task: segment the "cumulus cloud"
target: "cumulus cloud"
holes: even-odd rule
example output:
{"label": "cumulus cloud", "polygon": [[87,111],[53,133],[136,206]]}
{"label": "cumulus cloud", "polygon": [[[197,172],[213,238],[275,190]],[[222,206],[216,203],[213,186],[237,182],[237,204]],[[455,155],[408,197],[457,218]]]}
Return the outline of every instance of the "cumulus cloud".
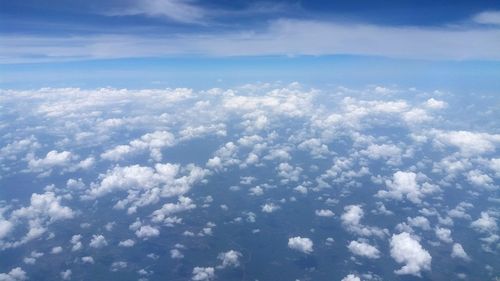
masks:
{"label": "cumulus cloud", "polygon": [[313,251],[313,243],[311,239],[298,236],[297,237],[293,237],[289,238],[288,243],[288,247],[291,249],[301,252],[305,254],[311,254]]}
{"label": "cumulus cloud", "polygon": [[108,243],[104,236],[102,235],[93,235],[90,243],[89,244],[90,247],[95,248],[100,248],[104,247],[108,245]]}
{"label": "cumulus cloud", "polygon": [[457,258],[462,259],[469,262],[470,258],[463,248],[461,244],[457,243],[455,243],[454,245],[453,243],[451,257],[453,258]]}
{"label": "cumulus cloud", "polygon": [[395,234],[391,237],[390,244],[391,249],[390,250],[391,255],[395,260],[396,262],[405,264],[403,267],[395,271],[396,274],[408,274],[417,276],[421,276],[421,271],[427,271],[431,269],[431,262],[432,258],[430,254],[424,249],[422,247],[418,240],[412,237],[411,237],[409,233],[404,232],[399,234]]}
{"label": "cumulus cloud", "polygon": [[364,212],[360,205],[349,205],[343,208],[345,212],[341,215],[341,219],[343,226],[347,228],[347,230],[362,236],[370,236],[374,235],[378,237],[384,237],[387,231],[377,227],[367,226],[362,224],[361,220],[364,216]]}
{"label": "cumulus cloud", "polygon": [[440,240],[446,243],[452,243],[453,241],[452,237],[451,236],[451,230],[446,228],[436,227],[435,229],[435,233],[439,240]]}
{"label": "cumulus cloud", "polygon": [[410,201],[417,204],[421,203],[422,198],[426,195],[436,192],[440,190],[438,186],[431,184],[427,183],[419,184],[417,181],[417,174],[413,172],[408,172],[398,171],[393,174],[393,179],[385,181],[388,190],[380,190],[376,195],[383,198],[390,198],[398,200],[408,199]]}
{"label": "cumulus cloud", "polygon": [[0,273],[0,280],[3,281],[20,281],[27,280],[28,278],[25,271],[20,268],[21,267],[18,267],[14,268],[7,273]]}
{"label": "cumulus cloud", "polygon": [[315,212],[316,216],[325,217],[333,217],[335,215],[334,212],[328,209],[321,209],[319,210],[315,210]]}
{"label": "cumulus cloud", "polygon": [[193,202],[193,200],[188,197],[180,196],[177,203],[167,203],[163,205],[160,209],[156,210],[151,214],[152,218],[152,221],[157,223],[164,222],[168,222],[169,216],[177,213],[182,212],[196,208],[196,206]]}
{"label": "cumulus cloud", "polygon": [[146,239],[159,236],[160,232],[157,228],[148,225],[144,225],[140,227],[135,233],[138,238]]}
{"label": "cumulus cloud", "polygon": [[496,145],[500,143],[500,134],[492,134],[476,132],[466,131],[444,131],[436,130],[432,132],[435,138],[436,145],[441,146],[449,146],[453,147],[458,148],[461,153],[465,156],[479,155],[491,152],[495,150]]}
{"label": "cumulus cloud", "polygon": [[193,281],[206,281],[213,280],[215,277],[215,271],[213,267],[195,267],[192,272],[193,275],[192,278]]}
{"label": "cumulus cloud", "polygon": [[348,274],[348,275],[344,277],[341,281],[361,281],[361,279],[356,275],[352,274]]}
{"label": "cumulus cloud", "polygon": [[380,251],[375,247],[365,242],[351,241],[348,246],[348,249],[354,254],[360,256],[366,257],[371,259],[375,259],[380,258]]}
{"label": "cumulus cloud", "polygon": [[218,255],[218,259],[223,263],[219,266],[220,268],[233,267],[237,267],[241,264],[239,260],[242,255],[240,252],[233,250],[229,250],[229,251],[221,253]]}
{"label": "cumulus cloud", "polygon": [[273,203],[267,203],[261,206],[261,208],[262,212],[269,213],[271,213],[281,208],[277,205]]}
{"label": "cumulus cloud", "polygon": [[161,149],[175,145],[176,143],[174,135],[169,132],[165,131],[154,131],[156,132],[149,133],[142,136],[138,139],[133,140],[127,145],[119,145],[102,153],[101,158],[108,160],[114,161],[118,161],[131,154],[139,152],[148,149],[150,153],[151,158],[156,161],[161,161],[162,158]]}
{"label": "cumulus cloud", "polygon": [[471,227],[478,232],[483,233],[490,233],[496,231],[498,228],[497,223],[495,218],[491,216],[486,212],[481,212],[480,218],[479,218],[471,223]]}

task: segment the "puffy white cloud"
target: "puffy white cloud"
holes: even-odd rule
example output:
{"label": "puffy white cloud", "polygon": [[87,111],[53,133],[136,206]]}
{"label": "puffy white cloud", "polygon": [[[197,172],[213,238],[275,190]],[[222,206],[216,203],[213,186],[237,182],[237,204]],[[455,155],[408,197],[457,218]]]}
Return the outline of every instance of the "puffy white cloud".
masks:
{"label": "puffy white cloud", "polygon": [[60,205],[62,199],[60,196],[56,196],[53,192],[46,192],[42,194],[33,193],[30,202],[30,206],[21,208],[13,212],[12,215],[15,218],[26,218],[30,219],[41,218],[46,218],[52,222],[59,220],[70,219],[74,217],[74,213],[72,209],[68,207]]}
{"label": "puffy white cloud", "polygon": [[140,227],[135,233],[138,238],[141,238],[146,239],[159,236],[160,232],[158,229],[149,225],[144,225]]}
{"label": "puffy white cloud", "polygon": [[14,228],[14,224],[13,223],[9,221],[4,219],[0,216],[0,240],[7,236],[13,229]]}
{"label": "puffy white cloud", "polygon": [[116,203],[115,208],[120,209],[130,205],[128,212],[133,214],[139,206],[140,207],[156,203],[163,197],[170,197],[182,195],[189,191],[193,185],[203,180],[209,171],[190,164],[184,167],[174,164],[155,164],[154,168],[136,165],[122,167],[118,166],[100,176],[101,180],[100,183],[92,183],[91,187],[83,197],[83,199],[91,199],[101,197],[116,191],[127,191],[128,197]]}
{"label": "puffy white cloud", "polygon": [[458,148],[463,155],[468,156],[478,155],[494,151],[497,144],[500,143],[500,134],[494,134],[482,133],[466,131],[442,131],[436,130],[431,133],[434,135],[436,144],[442,146],[452,146]]}
{"label": "puffy white cloud", "polygon": [[438,238],[442,241],[446,243],[452,243],[453,241],[452,237],[451,236],[451,230],[446,228],[436,227],[435,229],[435,233]]}
{"label": "puffy white cloud", "polygon": [[7,273],[0,273],[0,281],[20,281],[27,280],[28,278],[25,271],[20,268],[21,267],[17,267],[15,268],[14,268]]}
{"label": "puffy white cloud", "polygon": [[102,235],[93,235],[93,236],[90,243],[89,244],[90,247],[95,248],[100,248],[104,247],[108,245],[108,243],[104,236]]}
{"label": "puffy white cloud", "polygon": [[387,163],[390,165],[399,165],[401,161],[402,151],[398,146],[391,144],[383,144],[379,145],[375,144],[370,144],[366,149],[361,151],[360,153],[366,156],[371,159],[388,159]]}
{"label": "puffy white cloud", "polygon": [[477,232],[484,233],[490,233],[496,231],[498,228],[495,218],[491,216],[486,212],[481,212],[480,218],[479,218],[471,223],[471,227],[475,229]]}
{"label": "puffy white cloud", "polygon": [[315,138],[311,138],[300,143],[297,147],[301,150],[309,151],[313,158],[326,158],[330,153],[330,152],[327,145],[323,144],[320,139]]}
{"label": "puffy white cloud", "polygon": [[461,244],[457,243],[454,243],[452,247],[452,251],[451,256],[453,258],[457,258],[462,259],[469,262],[470,258],[463,248]]}
{"label": "puffy white cloud", "polygon": [[213,280],[215,277],[215,271],[213,267],[195,267],[192,272],[193,275],[192,278],[193,281],[206,281]]}
{"label": "puffy white cloud", "polygon": [[466,177],[467,179],[472,185],[485,188],[489,188],[490,189],[494,187],[493,183],[493,179],[489,176],[478,170],[472,170],[467,173]]}
{"label": "puffy white cloud", "polygon": [[135,245],[135,241],[131,239],[125,239],[127,240],[120,241],[119,244],[120,247],[133,247]]}
{"label": "puffy white cloud", "polygon": [[60,246],[55,246],[57,247],[53,247],[51,250],[51,254],[58,254],[62,252],[63,250],[64,249]]}
{"label": "puffy white cloud", "polygon": [[311,239],[303,237],[297,236],[298,237],[293,237],[289,238],[288,243],[288,247],[291,249],[299,251],[305,254],[311,254],[313,251],[313,242]]}
{"label": "puffy white cloud", "polygon": [[434,99],[435,98],[430,98],[425,102],[425,106],[428,108],[433,109],[442,109],[447,107],[447,103],[443,101]]}
{"label": "puffy white cloud", "polygon": [[347,230],[362,236],[370,236],[374,235],[378,237],[382,237],[385,236],[387,231],[376,227],[366,226],[361,224],[361,220],[364,216],[364,212],[360,205],[349,205],[343,208],[345,212],[341,215],[341,219],[342,223]]}
{"label": "puffy white cloud", "polygon": [[315,210],[315,212],[316,216],[325,217],[333,217],[335,215],[334,212],[328,209],[321,209],[319,210]]}
{"label": "puffy white cloud", "polygon": [[54,167],[62,167],[69,166],[71,162],[75,157],[70,151],[64,151],[60,152],[53,150],[48,152],[44,158],[39,159],[35,158],[33,154],[28,154],[27,158],[28,162],[28,166],[31,171],[38,172],[46,170],[49,170]]}
{"label": "puffy white cloud", "polygon": [[127,145],[119,145],[102,153],[101,158],[108,160],[114,161],[118,161],[131,154],[139,152],[148,149],[150,152],[151,158],[156,161],[161,161],[162,157],[161,150],[163,148],[174,146],[176,143],[174,135],[169,132],[165,131],[154,131],[156,132],[149,133],[142,136],[138,139],[133,140]]}
{"label": "puffy white cloud", "polygon": [[193,202],[189,197],[180,196],[177,203],[167,203],[163,205],[161,209],[156,210],[151,214],[152,218],[152,221],[157,223],[166,221],[170,215],[189,210],[196,208],[196,206]]}
{"label": "puffy white cloud", "polygon": [[431,229],[429,220],[426,218],[422,216],[416,216],[418,217],[411,218],[407,218],[408,224],[413,227],[418,227],[424,230],[429,230]]}
{"label": "puffy white cloud", "polygon": [[233,250],[229,250],[229,251],[221,253],[218,255],[218,259],[222,261],[222,263],[219,268],[233,267],[237,267],[241,264],[239,260],[242,255],[240,252]]}
{"label": "puffy white cloud", "polygon": [[395,271],[396,274],[408,274],[417,276],[421,276],[421,271],[430,270],[432,258],[430,254],[420,245],[419,241],[411,237],[409,233],[404,232],[399,234],[395,234],[391,237],[390,244],[391,249],[390,250],[391,255],[395,260],[396,262],[405,264],[404,266],[398,270]]}
{"label": "puffy white cloud", "polygon": [[348,248],[353,254],[369,258],[374,259],[380,258],[380,251],[375,247],[365,242],[351,241],[348,246]]}
{"label": "puffy white cloud", "polygon": [[361,279],[357,276],[353,274],[348,274],[348,275],[344,277],[341,281],[361,281]]}
{"label": "puffy white cloud", "polygon": [[81,259],[83,263],[94,264],[95,262],[93,258],[94,257],[89,256],[85,256],[81,258]]}
{"label": "puffy white cloud", "polygon": [[271,213],[281,208],[277,205],[273,203],[267,203],[261,206],[261,208],[262,212],[269,213]]}
{"label": "puffy white cloud", "polygon": [[383,198],[390,198],[399,200],[403,200],[405,198],[412,202],[417,204],[421,202],[422,198],[427,194],[433,193],[441,189],[437,186],[433,185],[426,182],[420,185],[418,184],[417,179],[417,174],[413,172],[408,172],[398,171],[393,174],[393,180],[387,180],[386,183],[388,190],[380,190],[376,195]]}

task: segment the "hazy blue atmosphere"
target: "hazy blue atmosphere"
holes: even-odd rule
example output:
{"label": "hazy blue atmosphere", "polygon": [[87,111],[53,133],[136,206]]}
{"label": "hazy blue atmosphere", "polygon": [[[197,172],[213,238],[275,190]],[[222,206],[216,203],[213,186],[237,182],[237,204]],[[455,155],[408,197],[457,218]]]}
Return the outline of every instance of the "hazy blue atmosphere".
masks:
{"label": "hazy blue atmosphere", "polygon": [[49,280],[251,280],[335,280],[339,281],[422,280],[500,280],[500,4],[493,1],[199,1],[195,0],[17,1],[0,0],[0,281]]}

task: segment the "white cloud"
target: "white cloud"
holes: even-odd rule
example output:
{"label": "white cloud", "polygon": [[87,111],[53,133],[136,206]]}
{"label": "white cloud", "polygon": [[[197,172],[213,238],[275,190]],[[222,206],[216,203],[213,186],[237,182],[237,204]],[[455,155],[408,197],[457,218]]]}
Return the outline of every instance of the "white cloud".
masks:
{"label": "white cloud", "polygon": [[463,248],[461,244],[457,243],[455,243],[454,245],[453,243],[451,257],[453,258],[457,258],[462,259],[469,262],[470,258]]}
{"label": "white cloud", "polygon": [[344,208],[345,212],[341,216],[342,224],[350,231],[359,235],[364,236],[370,236],[374,235],[378,237],[382,237],[385,236],[387,231],[376,227],[372,227],[361,224],[361,220],[364,216],[364,212],[360,205],[349,205]]}
{"label": "white cloud", "polygon": [[55,246],[57,247],[53,247],[51,250],[51,254],[58,254],[62,252],[63,250],[64,249],[60,246]]}
{"label": "white cloud", "polygon": [[227,252],[223,252],[218,255],[218,259],[222,261],[222,263],[219,268],[234,267],[239,267],[240,263],[239,259],[243,255],[239,252],[234,250],[230,250]]}
{"label": "white cloud", "polygon": [[394,172],[392,181],[387,179],[385,183],[389,190],[380,190],[376,195],[383,198],[390,198],[398,200],[402,200],[405,198],[412,202],[417,204],[421,203],[422,198],[427,194],[433,193],[441,189],[437,186],[433,185],[426,182],[420,185],[417,181],[417,174],[413,172],[407,172],[399,171],[395,173]]}
{"label": "white cloud", "polygon": [[331,210],[327,209],[321,209],[319,210],[315,210],[315,212],[316,216],[325,217],[333,217],[335,214]]}
{"label": "white cloud", "polygon": [[446,243],[452,243],[453,241],[452,237],[451,236],[451,230],[446,228],[436,227],[435,229],[435,233],[438,238],[442,241]]}
{"label": "white cloud", "polygon": [[171,249],[170,251],[170,255],[172,259],[180,259],[184,258],[184,255],[177,249]]}
{"label": "white cloud", "polygon": [[196,208],[196,206],[193,202],[189,197],[180,196],[177,203],[167,203],[163,205],[161,209],[156,210],[151,214],[152,218],[152,221],[157,223],[166,221],[170,215],[189,210]]}
{"label": "white cloud", "polygon": [[458,148],[464,156],[469,156],[478,155],[495,151],[496,144],[500,144],[500,134],[492,134],[475,132],[465,131],[443,131],[435,130],[431,133],[435,136],[435,143],[440,146],[452,146]]}
{"label": "white cloud", "polygon": [[61,272],[60,275],[62,280],[71,280],[72,275],[72,271],[69,269],[66,270]]}
{"label": "white cloud", "polygon": [[341,281],[361,281],[361,279],[357,276],[353,274],[348,274],[348,275],[344,277]]}
{"label": "white cloud", "polygon": [[471,223],[471,227],[477,231],[477,232],[484,233],[490,233],[496,231],[498,228],[495,218],[491,216],[486,212],[481,212],[480,218],[479,218]]}
{"label": "white cloud", "polygon": [[421,276],[421,271],[427,270],[431,270],[431,262],[432,258],[428,252],[420,245],[419,241],[411,237],[409,233],[404,232],[400,234],[396,234],[391,237],[390,244],[391,249],[390,251],[391,255],[395,260],[396,262],[405,264],[404,266],[398,270],[395,271],[396,274],[408,274],[417,276]]}
{"label": "white cloud", "polygon": [[489,176],[478,170],[471,170],[473,171],[469,171],[466,175],[467,180],[473,185],[479,187],[490,189],[494,188],[493,181],[493,179]]}
{"label": "white cloud", "polygon": [[380,258],[380,251],[375,247],[365,242],[351,241],[348,246],[348,248],[353,254],[369,258],[374,259]]}
{"label": "white cloud", "polygon": [[94,257],[89,256],[85,256],[81,258],[81,259],[83,263],[94,264],[95,262],[93,258]]}
{"label": "white cloud", "polygon": [[374,144],[370,144],[367,149],[360,152],[361,154],[365,155],[371,159],[388,159],[387,163],[390,165],[399,165],[401,161],[402,151],[398,146],[391,144],[384,144],[380,145]]}
{"label": "white cloud", "polygon": [[142,136],[138,139],[133,140],[127,145],[119,145],[112,149],[106,151],[101,154],[101,158],[108,160],[115,161],[121,160],[127,156],[131,154],[139,152],[148,149],[150,153],[151,158],[157,162],[161,161],[162,157],[161,149],[164,148],[174,146],[176,143],[174,135],[169,132],[165,131],[154,131],[156,132],[149,133]]}
{"label": "white cloud", "polygon": [[195,267],[192,272],[193,275],[192,278],[193,281],[206,281],[213,280],[215,277],[215,271],[213,267]]}
{"label": "white cloud", "polygon": [[146,239],[159,236],[160,232],[157,228],[147,225],[143,225],[145,226],[141,226],[135,233],[138,238]]}
{"label": "white cloud", "polygon": [[108,243],[103,235],[93,235],[93,236],[90,243],[89,244],[90,247],[95,248],[100,248],[104,247],[108,245]]}
{"label": "white cloud", "polygon": [[[137,35],[102,34],[73,37],[46,37],[30,35],[4,35],[0,41],[5,42],[3,50],[3,62],[34,61],[33,57],[46,60],[115,58],[150,57],[195,54],[202,54],[210,56],[294,55],[321,55],[344,54],[377,56],[401,58],[442,59],[500,59],[496,46],[500,46],[499,31],[495,28],[485,29],[481,27],[468,26],[456,27],[396,27],[362,24],[350,24],[313,20],[280,19],[272,21],[262,30],[239,30],[231,32],[213,34],[209,33],[184,34],[166,37],[148,37]],[[162,16],[176,14],[178,19],[194,19],[186,15],[188,11],[181,9],[171,9],[167,15],[165,7],[181,1],[173,1],[147,0],[148,5],[142,5],[132,14],[145,13],[155,13]],[[496,22],[493,15],[478,17],[484,22]],[[188,14],[199,15],[197,10]],[[49,56],[56,53],[66,56]],[[476,48],[479,43],[483,48]]]}
{"label": "white cloud", "polygon": [[427,218],[420,216],[416,216],[418,217],[411,218],[407,218],[408,224],[413,227],[418,227],[424,230],[429,230],[431,229],[429,220]]}
{"label": "white cloud", "polygon": [[261,206],[261,208],[262,212],[269,213],[271,213],[281,208],[277,205],[273,203],[267,203]]}
{"label": "white cloud", "polygon": [[426,101],[425,106],[431,109],[442,109],[447,107],[447,103],[443,101],[434,99],[435,98],[431,98]]}
{"label": "white cloud", "polygon": [[119,244],[120,247],[133,247],[135,245],[135,241],[131,239],[125,239],[127,240],[120,241]]}
{"label": "white cloud", "polygon": [[68,151],[64,151],[60,152],[53,150],[48,152],[44,158],[37,159],[32,153],[27,155],[28,164],[28,168],[33,172],[41,172],[45,171],[50,173],[51,169],[55,167],[66,167],[70,165],[73,160],[78,158]]}
{"label": "white cloud", "polygon": [[205,20],[206,14],[206,10],[194,5],[190,1],[174,0],[145,0],[140,2],[130,2],[133,4],[119,9],[115,8],[104,12],[104,14],[113,16],[118,15],[122,16],[125,15],[145,15],[153,17],[160,17],[183,23],[196,23],[200,24]]}
{"label": "white cloud", "polygon": [[313,243],[311,239],[298,236],[296,237],[289,238],[288,243],[288,247],[291,249],[299,251],[305,254],[311,254],[313,251]]}
{"label": "white cloud", "polygon": [[0,281],[20,281],[27,280],[28,278],[25,271],[21,270],[23,269],[19,267],[15,267],[17,268],[14,268],[7,273],[0,273]]}

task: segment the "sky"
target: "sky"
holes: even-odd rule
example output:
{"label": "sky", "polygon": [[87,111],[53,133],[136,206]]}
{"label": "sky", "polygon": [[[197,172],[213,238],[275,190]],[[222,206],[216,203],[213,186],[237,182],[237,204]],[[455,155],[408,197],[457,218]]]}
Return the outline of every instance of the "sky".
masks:
{"label": "sky", "polygon": [[107,280],[134,281],[185,280],[195,281],[258,280],[335,281],[500,280],[500,1],[425,0],[369,1],[115,0],[0,0],[0,281]]}
{"label": "sky", "polygon": [[[390,71],[394,78],[390,83],[404,83],[405,78],[415,77],[425,81],[427,72],[442,68],[455,82],[474,83],[465,73],[476,72],[485,74],[476,83],[489,84],[498,73],[500,54],[500,4],[494,1],[255,1],[202,1],[158,0],[136,1],[11,1],[1,0],[0,5],[0,85],[4,88],[42,87],[50,84],[62,86],[69,84],[86,87],[136,87],[189,82],[190,86],[199,87],[219,83],[229,74],[238,73],[240,81],[255,82],[279,75],[281,80],[293,81],[298,74],[316,83],[335,80],[339,68],[345,69],[342,75],[345,81],[358,79],[357,85],[365,85],[383,77],[378,73]],[[198,82],[184,78],[186,68],[188,73],[200,73]],[[312,70],[306,76],[297,69],[305,65]],[[354,71],[362,69],[363,75],[348,75]],[[122,80],[117,78],[116,66],[120,67]],[[269,64],[276,72],[269,71]]]}

